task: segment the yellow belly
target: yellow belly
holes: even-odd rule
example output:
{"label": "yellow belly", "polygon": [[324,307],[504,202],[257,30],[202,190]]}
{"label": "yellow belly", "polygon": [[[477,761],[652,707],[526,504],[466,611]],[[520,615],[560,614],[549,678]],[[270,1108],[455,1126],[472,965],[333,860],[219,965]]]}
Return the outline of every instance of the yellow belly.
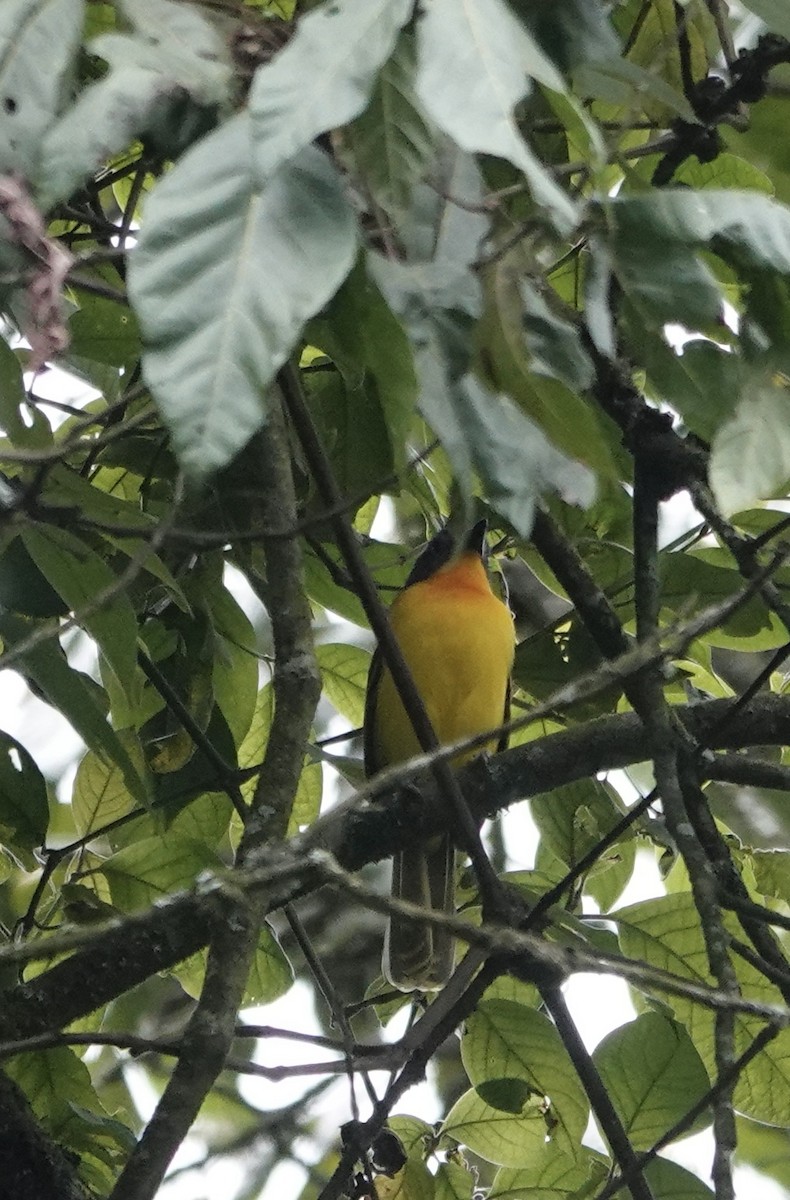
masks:
{"label": "yellow belly", "polygon": [[[513,621],[508,608],[488,589],[441,589],[428,582],[413,585],[400,595],[391,608],[391,624],[438,739],[443,744],[469,737],[499,725],[503,719],[508,682],[512,668],[515,640]],[[383,670],[376,708],[376,742],[382,764],[391,764],[420,753],[420,746],[398,696],[388,669]],[[456,756],[457,763],[481,751],[480,747],[469,753]],[[495,749],[498,739],[494,737],[486,748]]]}

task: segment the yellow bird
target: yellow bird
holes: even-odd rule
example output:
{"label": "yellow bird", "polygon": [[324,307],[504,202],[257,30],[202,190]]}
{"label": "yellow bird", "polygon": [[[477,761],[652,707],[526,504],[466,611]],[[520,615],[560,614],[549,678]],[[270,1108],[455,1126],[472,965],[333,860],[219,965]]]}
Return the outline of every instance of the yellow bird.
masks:
{"label": "yellow bird", "polygon": [[[440,530],[417,560],[404,588],[390,608],[390,624],[420,695],[438,741],[444,745],[495,728],[508,718],[511,673],[515,647],[514,623],[507,605],[493,593],[484,563],[487,522],[481,521],[472,529],[457,552],[449,529]],[[391,915],[384,947],[383,972],[393,986],[403,991],[436,989],[446,981],[453,967],[453,938],[448,932]],[[421,747],[379,650],[375,651],[368,678],[364,732],[365,766],[368,776],[420,753]],[[454,848],[451,834],[444,834],[400,852],[393,862],[392,896],[427,908],[454,913]],[[451,762],[456,766],[487,749],[504,748],[506,738],[495,736],[487,746],[456,755]]]}

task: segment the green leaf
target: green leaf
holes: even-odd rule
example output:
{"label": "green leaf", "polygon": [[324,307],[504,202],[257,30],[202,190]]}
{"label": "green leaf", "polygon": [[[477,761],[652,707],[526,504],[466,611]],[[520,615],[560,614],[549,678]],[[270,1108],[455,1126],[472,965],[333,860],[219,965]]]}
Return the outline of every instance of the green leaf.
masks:
{"label": "green leaf", "polygon": [[324,153],[310,146],[260,188],[254,187],[249,171],[251,149],[249,117],[243,112],[191,149],[159,183],[148,199],[140,238],[129,266],[129,290],[145,340],[144,369],[185,471],[200,480],[230,461],[265,420],[264,390],[293,347],[305,322],[331,297],[352,266],[356,252],[354,222],[335,169]]}
{"label": "green leaf", "polygon": [[254,628],[246,614],[225,586],[219,583],[207,591],[206,600],[213,620],[214,646],[212,680],[214,699],[222,711],[237,745],[241,744],[249,729],[254,713],[258,689],[259,666]]}
{"label": "green leaf", "polygon": [[784,0],[743,0],[744,6],[761,18],[772,31],[790,40],[790,14]]}
{"label": "green leaf", "polygon": [[577,390],[586,390],[592,385],[594,376],[592,363],[582,345],[578,329],[568,320],[553,311],[537,289],[524,281],[520,289],[523,306],[523,319],[526,338],[532,357],[532,368],[536,373],[550,376]]}
{"label": "green leaf", "polygon": [[517,1089],[511,1089],[512,1098],[518,1099],[516,1114],[520,1120],[523,1109],[531,1104],[530,1095],[541,1097],[546,1124],[545,1135],[557,1151],[573,1159],[576,1155],[587,1123],[589,1106],[567,1052],[553,1023],[536,1009],[505,1000],[492,1000],[481,1003],[467,1022],[461,1044],[461,1055],[466,1070],[479,1095],[493,1107],[491,1093],[484,1090],[492,1082],[524,1085],[519,1096]]}
{"label": "green leaf", "polygon": [[598,858],[595,866],[585,880],[584,889],[585,893],[594,899],[602,913],[607,913],[619,899],[633,875],[637,859],[637,842],[632,838],[617,843]]}
{"label": "green leaf", "polygon": [[790,902],[790,850],[752,850],[748,859],[753,869],[757,891],[762,895]]}
{"label": "green leaf", "polygon": [[411,1157],[394,1176],[378,1175],[375,1181],[375,1193],[378,1200],[435,1200],[434,1178],[423,1162]]}
{"label": "green leaf", "polygon": [[319,813],[323,794],[323,771],[321,762],[312,761],[309,752],[305,758],[294,798],[287,829],[286,836],[290,837],[315,821]]}
{"label": "green leaf", "polygon": [[557,227],[567,233],[576,222],[576,207],[520,137],[512,110],[530,88],[529,77],[558,92],[566,90],[563,78],[535,40],[503,0],[429,0],[418,24],[418,68],[415,88],[427,115],[465,151],[491,154],[509,161],[525,174],[536,202],[548,210]]}
{"label": "green leaf", "polygon": [[[336,571],[330,572],[322,558],[306,546],[305,564],[306,586],[308,595],[314,602],[331,609],[339,615],[361,627],[368,628],[367,618],[357,596],[350,587],[344,587],[337,579],[337,575],[343,575],[343,562],[335,545],[327,544],[322,546],[323,552],[335,566]],[[407,573],[405,566],[409,555],[404,547],[375,541],[371,541],[362,548],[362,554],[379,587],[391,592],[403,586]]]}
{"label": "green leaf", "polygon": [[227,100],[231,71],[224,42],[212,25],[193,7],[166,0],[123,0],[122,8],[133,29],[132,33],[104,32],[90,43],[91,52],[105,59],[111,65],[108,75],[82,90],[74,103],[49,130],[44,141],[40,191],[43,207],[50,207],[56,200],[67,197],[86,178],[127,147],[137,137],[155,127],[157,114],[165,111],[172,125],[176,108],[168,106],[187,96],[200,106],[216,106]]}
{"label": "green leaf", "polygon": [[[534,1096],[518,1116],[488,1106],[475,1089],[465,1092],[451,1109],[442,1126],[442,1134],[468,1147],[471,1151],[487,1161],[504,1166],[520,1167],[550,1162],[557,1158],[567,1159],[556,1147],[554,1142],[546,1142],[551,1133],[543,1107],[543,1097]],[[578,1152],[578,1144],[573,1152]]]}
{"label": "green leaf", "polygon": [[786,120],[787,108],[787,98],[783,95],[766,95],[758,104],[750,105],[748,128],[737,130],[721,126],[725,142],[739,156],[754,164],[769,176],[773,190],[777,198],[786,204],[790,201],[790,148],[784,139],[776,137],[776,130]]}
{"label": "green leaf", "polygon": [[729,352],[710,341],[699,339],[686,343],[679,354],[666,343],[662,333],[652,335],[641,326],[633,332],[633,341],[638,340],[640,356],[647,373],[650,388],[678,412],[689,429],[707,441],[711,441],[719,427],[727,420],[738,401],[745,378],[744,364],[740,356]]}
{"label": "green leaf", "polygon": [[[698,604],[726,598],[733,595],[742,588],[742,579],[727,551],[715,546],[666,555],[662,567],[662,598],[666,611],[674,619],[681,611],[688,612],[690,600]],[[782,644],[781,627],[759,597],[755,597],[741,604],[727,621],[705,636],[707,644],[726,646],[742,649],[763,649]]]}
{"label": "green leaf", "polygon": [[[71,317],[68,323],[71,353],[116,367],[126,367],[139,356],[140,340],[136,318],[127,306],[102,296],[89,294],[80,289],[79,296],[80,307]],[[112,283],[111,272],[85,272],[85,277],[94,279],[100,284],[109,278]]]}
{"label": "green leaf", "polygon": [[713,442],[709,472],[710,483],[720,509],[725,516],[747,508],[757,499],[765,499],[782,491],[790,476],[790,390],[780,386],[765,386],[741,398],[731,418],[719,428]]}
{"label": "green leaf", "polygon": [[569,72],[593,63],[601,63],[618,59],[621,52],[621,46],[610,22],[606,6],[598,0],[562,0],[554,5],[536,8],[530,0],[511,0],[514,8],[532,31],[544,50],[562,71]]}
{"label": "green leaf", "polygon": [[[82,759],[77,770],[72,795],[72,813],[77,831],[81,836],[90,833],[130,812],[135,806],[135,801],[126,784],[123,773],[118,765],[93,752],[89,751]],[[139,755],[139,744],[129,733],[118,735],[129,750],[131,756]]]}
{"label": "green leaf", "polygon": [[243,1005],[249,1005],[269,1003],[283,995],[290,989],[294,979],[292,967],[270,927],[265,923],[260,932],[258,944],[251,966],[244,994]]}
{"label": "green leaf", "polygon": [[366,685],[371,656],[369,652],[349,643],[327,643],[316,647],[316,657],[321,671],[324,689],[328,697],[339,713],[348,720],[352,728],[361,727],[364,717]]}
{"label": "green leaf", "polygon": [[711,1200],[715,1193],[698,1176],[673,1162],[659,1156],[645,1167],[645,1176],[656,1200]]}
{"label": "green leaf", "polygon": [[462,1162],[449,1158],[446,1162],[440,1163],[439,1168],[434,1177],[434,1200],[472,1200],[477,1191],[477,1175]]}
{"label": "green leaf", "polygon": [[790,1143],[790,1135],[786,1129],[777,1129],[740,1117],[736,1120],[737,1140],[737,1164],[751,1167],[777,1182],[785,1193],[790,1191],[790,1155],[787,1148]]}
{"label": "green leaf", "polygon": [[49,810],[46,783],[35,761],[27,750],[9,734],[0,730],[0,841],[16,849],[32,850],[44,844],[49,822]]}
{"label": "green leaf", "polygon": [[[29,524],[20,535],[26,550],[47,581],[64,600],[80,625],[94,638],[123,692],[132,703],[141,683],[137,670],[137,623],[133,607],[127,593],[117,587],[117,578],[103,560],[80,539],[58,527]],[[97,599],[104,594],[107,600],[94,610]]]}
{"label": "green leaf", "polygon": [[[359,394],[361,412],[357,418],[358,425],[365,420],[365,410],[375,409],[380,412],[384,422],[383,438],[389,445],[389,470],[400,470],[403,465],[408,431],[413,421],[418,388],[411,348],[405,332],[365,270],[364,260],[360,260],[319,318],[309,324],[307,335],[312,344],[326,351],[343,373],[348,392]],[[370,458],[374,447],[362,444],[360,436],[354,439],[354,430],[350,429],[345,440],[348,454],[355,458]],[[380,472],[373,484],[380,486],[384,472]]]}
{"label": "green leaf", "polygon": [[434,1141],[435,1130],[429,1123],[420,1118],[408,1115],[397,1115],[388,1120],[387,1127],[396,1135],[408,1157],[424,1160],[426,1154],[426,1148]]}
{"label": "green leaf", "polygon": [[167,85],[158,73],[145,67],[129,65],[115,67],[107,76],[83,90],[74,103],[51,128],[43,143],[41,181],[38,191],[39,200],[43,208],[48,209],[57,201],[68,197],[82,181],[102,166],[108,155],[120,153],[144,130]]}
{"label": "green leaf", "polygon": [[73,1117],[73,1105],[99,1114],[102,1110],[93,1087],[88,1069],[71,1048],[63,1046],[19,1055],[3,1067],[25,1094],[35,1114],[50,1134],[58,1141]]}
{"label": "green leaf", "polygon": [[638,213],[623,220],[619,211],[612,239],[614,255],[613,269],[636,311],[635,326],[661,327],[668,322],[681,322],[693,329],[707,329],[716,321],[722,305],[722,296],[712,271],[683,245],[644,225]]}
{"label": "green leaf", "polygon": [[434,1178],[435,1182],[434,1200],[472,1200],[476,1193],[477,1178],[475,1173],[462,1162],[451,1159],[440,1164]]}
{"label": "green leaf", "polygon": [[[187,806],[181,809],[167,827],[168,836],[199,841],[212,848],[218,849],[227,835],[231,816],[235,812],[232,802],[226,793],[208,792],[191,800]],[[147,829],[146,821],[152,826],[158,822],[160,829],[151,829],[154,834],[161,832],[161,820],[155,812],[144,819],[144,823],[137,825],[138,838],[146,835],[139,831]]]}
{"label": "green leaf", "polygon": [[[506,392],[559,449],[600,472],[611,475],[616,473],[611,451],[603,436],[598,419],[590,403],[560,382],[562,376],[583,379],[589,363],[582,349],[578,332],[568,323],[547,312],[539,320],[526,317],[518,283],[518,275],[507,261],[497,261],[486,273],[486,308],[480,326],[483,342],[481,365],[495,390]],[[530,349],[544,353],[543,365],[530,354]],[[567,351],[571,354],[570,363],[564,367],[559,366]],[[551,368],[547,353],[556,366]]]}
{"label": "green leaf", "polygon": [[4,1069],[27,1096],[35,1115],[51,1138],[77,1163],[79,1176],[95,1195],[107,1195],[114,1185],[119,1171],[135,1144],[134,1135],[126,1126],[106,1113],[94,1089],[88,1068],[69,1047],[59,1047],[16,1056]]}
{"label": "green leaf", "polygon": [[371,254],[369,264],[392,309],[402,318],[413,343],[420,386],[420,405],[423,415],[440,438],[451,462],[463,496],[471,496],[474,482],[472,457],[453,391],[468,369],[473,349],[474,321],[480,310],[480,286],[471,268],[489,221],[476,210],[482,193],[481,175],[471,155],[457,152],[451,156],[445,186],[448,195],[465,197],[465,207],[449,204],[429,188],[429,195],[419,194],[419,216],[404,233],[413,262],[403,263]]}
{"label": "green leaf", "polygon": [[596,779],[586,779],[557,788],[548,793],[533,797],[530,802],[531,811],[542,840],[555,856],[568,867],[575,865],[607,834],[623,815],[606,785]]}
{"label": "green leaf", "polygon": [[[624,9],[625,24],[624,39],[629,45],[628,57],[595,65],[593,76],[608,77],[612,81],[625,83],[630,90],[624,95],[610,97],[624,106],[628,117],[635,112],[643,112],[660,123],[676,113],[688,121],[694,121],[694,114],[685,97],[684,79],[677,47],[677,27],[673,0],[651,0],[650,6],[642,11],[640,20],[635,19],[635,12]],[[684,27],[688,49],[688,69],[694,78],[704,78],[708,72],[709,61],[706,45],[710,19],[703,5],[692,0],[686,11]]]}
{"label": "green leaf", "polygon": [[645,194],[617,196],[607,202],[617,272],[632,298],[655,321],[682,321],[694,328],[704,327],[716,319],[722,298],[712,273],[690,250],[709,246],[730,265],[790,274],[790,210],[762,193],[736,190],[700,190],[665,188]]}
{"label": "green leaf", "polygon": [[[323,769],[320,761],[315,761],[309,752],[305,757],[289,817],[286,836],[291,836],[315,820],[320,810],[323,791]],[[272,684],[268,683],[259,692],[250,726],[238,751],[238,763],[240,769],[259,766],[263,760],[268,744],[274,712],[274,692]],[[257,775],[242,782],[241,789],[242,795],[247,802],[251,801],[257,785]]]}
{"label": "green leaf", "polygon": [[163,835],[138,841],[122,849],[104,861],[101,870],[108,883],[113,904],[124,912],[131,912],[148,906],[192,885],[200,872],[219,869],[221,863],[216,853],[202,842],[176,836]]}
{"label": "green leaf", "polygon": [[595,1049],[593,1059],[601,1075],[605,1087],[623,1123],[626,1132],[635,1149],[649,1149],[707,1093],[710,1083],[707,1072],[685,1029],[680,1025],[657,1013],[647,1012],[608,1034]]}
{"label": "green leaf", "polygon": [[292,40],[272,61],[257,71],[250,94],[255,178],[264,185],[284,162],[294,157],[323,132],[349,122],[365,108],[377,72],[391,55],[400,29],[411,14],[412,0],[333,0],[302,17]]}
{"label": "green leaf", "polygon": [[[25,651],[20,661],[15,664],[15,669],[35,683],[45,700],[60,712],[90,748],[110,762],[119,763],[127,786],[138,803],[146,804],[148,800],[148,783],[132,759],[119,737],[107,722],[105,713],[97,697],[103,695],[92,681],[70,667],[57,640],[54,636]],[[39,623],[26,621],[9,613],[0,612],[0,633],[9,648],[43,626]]]}
{"label": "green leaf", "polygon": [[486,1200],[579,1200],[592,1193],[593,1186],[604,1181],[608,1165],[603,1158],[583,1147],[576,1161],[560,1156],[540,1161],[532,1166],[518,1169],[504,1167],[497,1171]]}
{"label": "green leaf", "polygon": [[[608,915],[617,922],[621,949],[629,957],[669,971],[703,985],[711,985],[705,945],[697,911],[690,892],[677,892],[660,898],[635,904]],[[790,1125],[790,1031],[783,1029],[770,1045],[741,1071],[734,1095],[735,1109],[754,1119],[777,1125]],[[709,1074],[715,1075],[714,1018],[710,1011],[681,996],[660,995],[662,1002],[670,1006],[678,1020],[684,1024]],[[782,1005],[780,993],[754,968],[735,957],[734,963],[742,995],[765,1002]],[[749,1045],[763,1025],[761,1020],[735,1014],[735,1055],[741,1054]],[[737,938],[739,926],[733,918],[725,916],[724,925]]]}
{"label": "green leaf", "polygon": [[131,35],[107,33],[94,39],[91,48],[113,65],[139,66],[156,71],[205,105],[218,104],[226,100],[231,79],[231,69],[224,40],[212,24],[196,8],[165,0],[121,0],[121,9],[135,32]]}
{"label": "green leaf", "polygon": [[[565,501],[585,507],[592,503],[595,493],[595,478],[583,464],[569,460],[549,442],[539,428],[520,412],[507,396],[493,394],[474,376],[467,374],[453,391],[459,435],[463,439],[493,507],[523,535],[528,536],[531,529],[535,503],[540,495],[549,490],[557,491]],[[424,396],[422,405],[437,432],[442,432],[441,418],[433,396],[428,401]]]}
{"label": "green leaf", "polygon": [[0,94],[3,106],[3,118],[0,122],[0,173],[18,173],[29,178],[36,176],[43,135],[57,113],[63,95],[64,83],[80,43],[84,14],[84,3],[80,0],[5,0],[0,9]]}
{"label": "green leaf", "polygon": [[688,158],[673,175],[673,184],[694,188],[728,188],[736,190],[763,192],[770,196],[774,196],[774,188],[770,177],[745,159],[729,153],[719,153],[711,162],[701,163],[695,158]]}
{"label": "green leaf", "polygon": [[143,536],[157,526],[155,518],[140,509],[139,487],[134,487],[134,501],[127,500],[121,495],[112,494],[108,489],[112,480],[118,477],[104,468],[93,472],[90,482],[62,462],[57,462],[49,473],[43,494],[47,502],[55,506],[75,507],[88,518],[93,518],[99,523],[121,524],[131,528],[137,528]]}
{"label": "green leaf", "polygon": [[[274,693],[272,684],[268,683],[259,691],[250,726],[238,751],[238,763],[240,770],[261,764],[267,746],[274,712]],[[245,800],[249,801],[253,794],[257,783],[257,777],[253,777],[242,783],[241,790]]]}
{"label": "green leaf", "polygon": [[22,418],[20,410],[25,400],[25,393],[21,365],[17,356],[8,344],[4,337],[0,337],[0,427],[8,435],[15,446],[24,447],[30,444],[30,431]]}
{"label": "green leaf", "polygon": [[[301,373],[310,410],[319,437],[326,448],[338,488],[346,497],[363,498],[378,489],[395,473],[395,452],[401,460],[406,446],[405,437],[397,445],[386,424],[376,379],[369,372],[350,369],[333,370]],[[326,338],[317,334],[312,321],[305,336],[312,342],[327,344]]]}
{"label": "green leaf", "polygon": [[432,154],[433,144],[431,133],[424,119],[414,92],[415,58],[414,34],[404,31],[400,35],[391,56],[383,66],[373,87],[368,106],[348,128],[346,134],[357,168],[363,176],[374,200],[399,224],[409,209],[413,190]]}

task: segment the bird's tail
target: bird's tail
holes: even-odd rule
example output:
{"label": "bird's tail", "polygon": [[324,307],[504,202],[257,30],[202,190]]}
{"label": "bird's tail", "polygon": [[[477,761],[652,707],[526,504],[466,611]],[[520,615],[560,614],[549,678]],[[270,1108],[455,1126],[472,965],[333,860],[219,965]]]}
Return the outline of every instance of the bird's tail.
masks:
{"label": "bird's tail", "polygon": [[[390,984],[402,991],[431,991],[442,986],[451,973],[454,959],[454,939],[449,930],[429,925],[422,925],[393,913],[390,917],[384,946],[383,973]],[[408,901],[424,909],[455,913],[454,863],[455,855],[452,840],[447,834],[431,841],[429,845],[403,851],[393,859],[392,899]]]}

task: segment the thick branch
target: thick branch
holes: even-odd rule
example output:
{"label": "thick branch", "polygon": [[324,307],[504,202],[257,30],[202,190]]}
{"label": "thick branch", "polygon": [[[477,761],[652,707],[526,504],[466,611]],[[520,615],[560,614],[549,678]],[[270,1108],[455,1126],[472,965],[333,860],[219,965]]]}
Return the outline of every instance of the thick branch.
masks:
{"label": "thick branch", "polygon": [[[21,946],[0,949],[0,960],[26,961],[74,950],[78,951],[35,979],[7,991],[0,1004],[0,1037],[14,1039],[61,1028],[94,1011],[154,973],[171,967],[206,944],[216,897],[210,885],[173,899],[164,906],[96,928],[81,927]],[[594,720],[575,728],[527,743],[468,767],[458,775],[472,812],[480,819],[492,815],[518,801],[594,774],[644,761],[646,751],[643,725],[635,714],[625,713]],[[312,847],[328,848],[346,870],[356,870],[405,848],[418,833],[438,832],[446,821],[446,808],[436,789],[428,789],[420,806],[418,827],[409,794],[394,794],[385,805],[353,800],[322,817],[303,837],[291,843],[293,858],[277,883],[270,886],[270,908],[275,908],[320,884],[304,858]],[[758,745],[790,744],[790,696],[762,695],[753,699],[732,725],[723,720],[734,701],[716,699],[676,711],[693,739],[714,749],[734,751]],[[711,776],[722,778],[721,759],[711,763]]]}
{"label": "thick branch", "polygon": [[[235,1033],[236,1021],[267,906],[266,889],[226,894],[221,921],[214,924],[204,987],[196,1009],[187,1026],[178,1063],[153,1116],[113,1190],[113,1200],[153,1200],[172,1157],[187,1134],[227,1058]],[[267,599],[275,651],[274,677],[275,711],[270,738],[237,857],[237,867],[242,871],[263,839],[280,840],[284,836],[302,768],[305,750],[322,683],[313,657],[310,607],[304,589],[299,540],[274,537],[265,540],[268,582]],[[297,510],[283,413],[274,406],[265,432],[260,436],[263,517],[267,524],[292,526]]]}

